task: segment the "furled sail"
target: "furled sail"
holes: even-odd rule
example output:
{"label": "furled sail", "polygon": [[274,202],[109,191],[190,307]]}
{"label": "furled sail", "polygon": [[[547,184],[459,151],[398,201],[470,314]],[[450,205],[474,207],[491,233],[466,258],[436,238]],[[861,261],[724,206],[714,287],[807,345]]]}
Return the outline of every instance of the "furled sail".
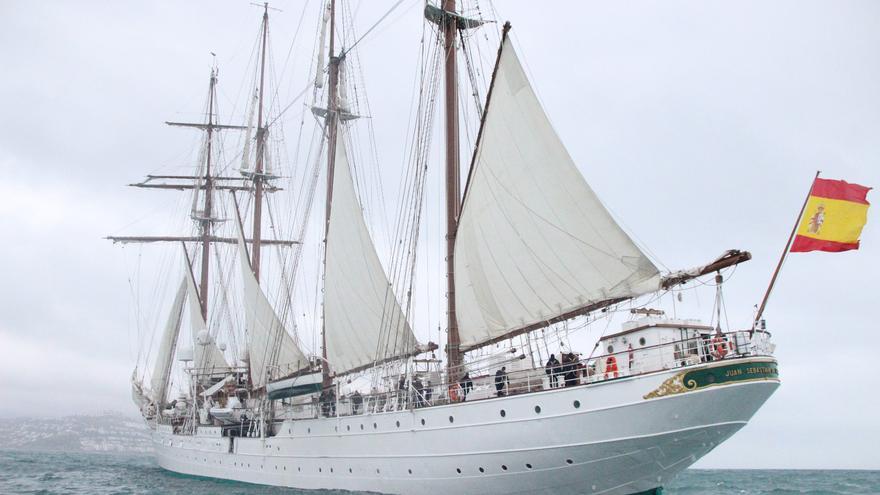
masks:
{"label": "furled sail", "polygon": [[337,142],[335,168],[332,187],[332,200],[326,244],[325,264],[324,329],[328,361],[333,370],[339,374],[410,354],[417,350],[417,341],[394,294],[369,234],[357,196],[341,134]]}
{"label": "furled sail", "polygon": [[186,299],[187,289],[186,279],[182,280],[169,312],[168,317],[160,343],[151,379],[151,398],[154,403],[161,404],[165,401],[176,345],[178,339],[184,303]]}
{"label": "furled sail", "polygon": [[198,370],[210,372],[210,371],[229,367],[222,352],[217,346],[213,337],[207,329],[207,325],[201,313],[201,306],[199,296],[189,263],[185,260],[186,268],[187,301],[189,309],[191,328],[193,339],[193,367]]}
{"label": "furled sail", "polygon": [[242,273],[247,335],[247,342],[251,379],[255,387],[263,387],[268,379],[288,375],[309,366],[308,360],[296,344],[263,292],[253,272],[242,232],[240,220],[237,228],[239,255]]}
{"label": "furled sail", "polygon": [[585,181],[554,130],[528,80],[509,39],[504,37],[460,217],[455,248],[456,311],[462,348],[475,347],[604,301],[630,297],[660,289],[659,271],[617,224]]}

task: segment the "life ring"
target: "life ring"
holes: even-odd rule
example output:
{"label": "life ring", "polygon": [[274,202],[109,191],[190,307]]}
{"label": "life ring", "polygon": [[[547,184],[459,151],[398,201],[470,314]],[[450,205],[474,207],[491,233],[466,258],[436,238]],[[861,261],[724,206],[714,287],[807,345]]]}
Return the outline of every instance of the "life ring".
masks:
{"label": "life ring", "polygon": [[604,377],[605,379],[609,378],[609,374],[613,374],[614,379],[615,378],[619,377],[617,362],[615,356],[610,356],[606,358],[605,367],[605,372]]}
{"label": "life ring", "polygon": [[450,402],[457,402],[460,400],[459,395],[459,386],[457,385],[449,385],[448,390],[448,394]]}
{"label": "life ring", "polygon": [[722,335],[716,335],[711,342],[711,352],[712,356],[716,359],[722,359],[726,356],[728,352],[727,343]]}

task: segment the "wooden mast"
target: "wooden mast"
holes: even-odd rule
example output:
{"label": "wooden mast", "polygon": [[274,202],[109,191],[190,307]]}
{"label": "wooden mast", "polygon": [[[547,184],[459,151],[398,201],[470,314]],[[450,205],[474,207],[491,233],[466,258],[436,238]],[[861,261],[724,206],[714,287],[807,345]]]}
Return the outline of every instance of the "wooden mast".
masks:
{"label": "wooden mast", "polygon": [[262,23],[262,51],[261,55],[258,110],[257,131],[256,137],[257,143],[255,166],[253,177],[255,187],[253,225],[252,271],[259,282],[261,250],[261,225],[263,190],[263,176],[265,149],[266,133],[267,129],[263,127],[264,86],[268,20],[268,5],[267,1],[264,5],[264,13]]}
{"label": "wooden mast", "polygon": [[459,120],[458,111],[458,98],[456,53],[457,19],[455,15],[456,4],[455,0],[443,0],[443,21],[445,58],[445,91],[446,177],[446,268],[447,288],[446,292],[447,304],[447,378],[450,383],[457,382],[462,362],[455,303],[454,250],[457,227],[460,211]]}
{"label": "wooden mast", "polygon": [[[326,121],[328,136],[326,200],[325,204],[324,271],[326,277],[326,254],[332,204],[333,186],[335,171],[336,147],[338,132],[338,87],[339,65],[341,61],[341,57],[334,55],[335,45],[335,0],[330,0],[329,45],[329,54],[330,58],[329,71],[328,104],[327,108]],[[322,386],[326,388],[332,385],[329,364],[327,360],[326,335],[326,329],[322,327]],[[321,320],[326,323],[326,317]]]}
{"label": "wooden mast", "polygon": [[762,300],[759,308],[753,321],[752,332],[755,330],[762,316],[768,300],[790,248],[795,235],[803,217],[804,212],[812,192],[812,187],[822,171],[817,171],[809,189],[801,209],[795,222],[782,254],[773,274],[767,289]]}
{"label": "wooden mast", "polygon": [[201,221],[201,241],[202,247],[200,289],[201,314],[204,320],[208,322],[209,276],[210,249],[212,234],[212,227],[213,223],[212,212],[213,179],[211,169],[211,159],[212,153],[214,102],[217,78],[216,66],[212,68],[209,89],[208,119],[206,127],[206,163],[204,191],[204,203]]}

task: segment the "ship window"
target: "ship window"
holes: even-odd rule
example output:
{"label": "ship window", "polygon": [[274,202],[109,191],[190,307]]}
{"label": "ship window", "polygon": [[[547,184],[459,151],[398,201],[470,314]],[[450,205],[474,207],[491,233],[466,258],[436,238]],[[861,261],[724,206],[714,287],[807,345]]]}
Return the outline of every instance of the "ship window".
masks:
{"label": "ship window", "polygon": [[532,469],[532,465],[529,463],[525,464],[525,466],[527,469]]}
{"label": "ship window", "polygon": [[421,425],[423,425],[423,427],[426,423],[425,419],[421,419]]}
{"label": "ship window", "polygon": [[322,472],[322,468],[319,467],[318,469],[319,473]]}
{"label": "ship window", "polygon": [[410,474],[412,474],[412,470],[410,469],[408,469],[408,474],[412,475]]}
{"label": "ship window", "polygon": [[362,424],[360,424],[360,429],[363,430],[364,430],[364,425]]}
{"label": "ship window", "polygon": [[350,468],[348,469],[349,473],[352,473],[352,471],[353,473],[352,468]]}
{"label": "ship window", "polygon": [[283,466],[283,470],[286,471],[286,466]]}
{"label": "ship window", "polygon": [[642,336],[639,340],[639,345],[644,346],[646,345],[646,339],[643,337]]}
{"label": "ship window", "polygon": [[396,421],[396,425],[399,429],[400,426],[400,422],[398,421]]}
{"label": "ship window", "polygon": [[334,471],[335,470],[331,467],[330,469],[330,473],[333,473]]}
{"label": "ship window", "polygon": [[311,428],[308,428],[307,431],[307,433],[310,433],[311,432]]}
{"label": "ship window", "polygon": [[607,352],[610,354],[614,352],[614,349],[612,345],[609,345],[607,348]]}
{"label": "ship window", "polygon": [[535,406],[535,413],[540,414],[541,412],[541,408],[538,404],[538,406]]}
{"label": "ship window", "polygon": [[502,409],[501,411],[500,409],[500,415],[501,417],[505,417],[506,415],[506,411]]}
{"label": "ship window", "polygon": [[574,408],[580,408],[581,404],[579,400],[575,400],[573,403]]}
{"label": "ship window", "polygon": [[573,460],[571,459],[566,459],[566,463],[569,464],[573,464]]}
{"label": "ship window", "polygon": [[299,472],[301,472],[301,467],[298,467],[297,470]]}
{"label": "ship window", "polygon": [[449,422],[452,423],[454,422],[454,418],[453,416],[449,416]]}
{"label": "ship window", "polygon": [[479,471],[480,473],[484,473],[485,471],[483,467],[479,467]]}
{"label": "ship window", "polygon": [[377,475],[378,474],[380,473],[380,469],[377,468],[376,471]]}
{"label": "ship window", "polygon": [[347,431],[350,431],[350,425],[347,425],[346,427]]}
{"label": "ship window", "polygon": [[505,465],[503,465],[501,466],[502,470],[506,471],[509,468]]}
{"label": "ship window", "polygon": [[377,429],[377,423],[373,423],[373,428],[376,429]]}
{"label": "ship window", "polygon": [[458,474],[461,474],[461,469],[459,468],[457,468],[456,471]]}

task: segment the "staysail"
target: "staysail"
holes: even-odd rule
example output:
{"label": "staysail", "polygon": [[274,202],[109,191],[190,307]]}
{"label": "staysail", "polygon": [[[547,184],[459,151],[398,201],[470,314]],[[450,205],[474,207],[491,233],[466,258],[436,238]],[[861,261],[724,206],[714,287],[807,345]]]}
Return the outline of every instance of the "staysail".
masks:
{"label": "staysail", "polygon": [[160,344],[151,379],[151,397],[154,403],[161,404],[165,401],[176,346],[179,334],[183,307],[187,292],[187,284],[185,278],[181,283],[171,306]]}
{"label": "staysail", "polygon": [[185,265],[187,292],[187,304],[189,308],[190,319],[193,342],[193,367],[197,370],[208,372],[222,368],[228,368],[229,366],[222,352],[217,346],[213,337],[207,329],[207,325],[202,315],[199,295],[188,260],[188,256],[185,256]]}
{"label": "staysail", "polygon": [[242,227],[239,220],[237,231],[239,257],[242,274],[247,334],[247,342],[251,379],[255,387],[263,387],[270,377],[285,376],[309,366],[308,359],[298,347],[264,294],[253,272],[242,232]]}
{"label": "staysail", "polygon": [[326,243],[324,313],[324,332],[329,364],[337,374],[363,368],[379,362],[411,354],[417,350],[417,341],[394,294],[369,234],[357,196],[342,136],[337,139],[336,158],[332,188],[332,202]]}
{"label": "staysail", "polygon": [[504,37],[460,217],[455,248],[456,311],[462,348],[472,348],[563,315],[606,301],[630,297],[658,290],[660,282],[658,269],[615,222],[580,173],[553,128],[529,82],[509,38]]}

